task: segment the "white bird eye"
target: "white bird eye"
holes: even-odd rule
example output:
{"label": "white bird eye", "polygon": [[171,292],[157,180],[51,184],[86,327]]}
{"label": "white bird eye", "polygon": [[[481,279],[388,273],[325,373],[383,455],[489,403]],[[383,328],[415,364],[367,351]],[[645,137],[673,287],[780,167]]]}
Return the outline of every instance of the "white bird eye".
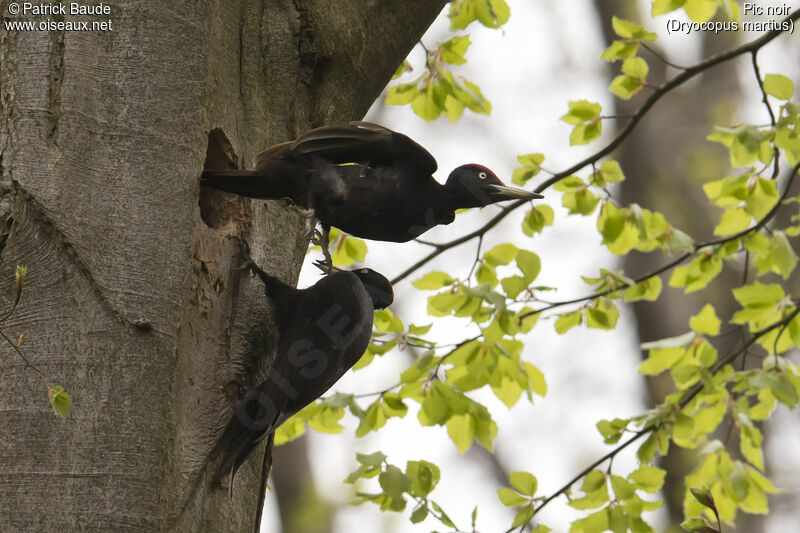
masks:
{"label": "white bird eye", "polygon": [[480,172],[478,175],[479,179],[485,179],[487,177],[487,173],[485,172]]}

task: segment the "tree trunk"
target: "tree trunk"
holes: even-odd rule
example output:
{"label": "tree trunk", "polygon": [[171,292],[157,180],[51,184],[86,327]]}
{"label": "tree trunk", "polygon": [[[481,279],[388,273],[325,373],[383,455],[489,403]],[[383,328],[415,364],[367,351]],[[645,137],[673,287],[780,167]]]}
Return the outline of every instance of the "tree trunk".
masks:
{"label": "tree trunk", "polygon": [[13,298],[13,269],[19,263],[29,268],[22,302],[14,315],[0,326],[10,338],[26,333],[25,355],[73,396],[74,406],[64,422],[49,407],[43,380],[8,347],[3,352],[0,386],[4,396],[0,418],[4,433],[0,443],[0,531],[82,530],[258,531],[260,521],[260,488],[267,473],[262,446],[238,473],[230,499],[226,490],[210,488],[208,457],[251,373],[269,365],[273,330],[263,286],[234,268],[241,262],[239,237],[248,239],[257,263],[287,281],[295,282],[308,240],[303,215],[276,202],[231,201],[219,195],[199,197],[198,177],[204,165],[248,166],[252,156],[267,145],[289,139],[308,127],[360,118],[397,66],[445,3],[441,1],[240,1],[114,2],[109,17],[8,15],[9,2],[0,1],[0,15],[13,20],[112,21],[112,31],[0,31],[0,228],[0,276],[8,308]]}

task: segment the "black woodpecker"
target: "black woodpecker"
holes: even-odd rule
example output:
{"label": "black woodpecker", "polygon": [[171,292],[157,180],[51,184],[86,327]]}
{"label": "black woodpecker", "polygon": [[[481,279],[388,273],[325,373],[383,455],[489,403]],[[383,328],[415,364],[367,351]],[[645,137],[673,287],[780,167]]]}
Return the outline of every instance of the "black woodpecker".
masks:
{"label": "black woodpecker", "polygon": [[357,237],[382,241],[405,242],[415,238],[435,226],[453,222],[456,209],[486,206],[503,200],[543,198],[540,194],[507,186],[488,168],[475,164],[463,165],[452,171],[444,186],[431,177],[437,168],[436,160],[427,150],[406,136],[376,124],[355,121],[347,126],[329,126],[310,130],[293,141],[272,146],[256,157],[255,170],[210,170],[203,172],[200,184],[250,198],[273,199],[285,198],[307,209],[313,210],[323,229],[321,243],[329,266],[328,235],[331,225]]}
{"label": "black woodpecker", "polygon": [[297,290],[250,263],[250,268],[264,281],[267,297],[271,300],[279,336],[276,358],[266,381],[242,395],[233,417],[215,448],[215,455],[222,457],[212,482],[217,485],[229,472],[231,486],[236,472],[256,445],[290,417],[326,392],[349,369],[361,358],[370,341],[373,323],[373,311],[389,306],[393,300],[392,286],[384,276],[368,268],[351,271],[334,270],[309,288]]}

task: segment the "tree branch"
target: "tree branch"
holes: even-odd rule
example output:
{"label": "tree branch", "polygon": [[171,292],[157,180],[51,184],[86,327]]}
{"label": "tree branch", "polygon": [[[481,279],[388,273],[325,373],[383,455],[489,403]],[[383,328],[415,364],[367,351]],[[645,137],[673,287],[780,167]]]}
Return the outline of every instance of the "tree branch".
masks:
{"label": "tree branch", "polygon": [[[786,198],[800,167],[798,162],[790,175],[783,193],[771,210],[759,221],[752,227],[727,237],[695,244],[692,252],[688,252],[678,257],[672,261],[647,274],[634,279],[635,285],[671,269],[704,248],[723,244],[741,238],[762,228],[775,216],[782,203]],[[557,307],[602,297],[626,288],[632,285],[617,287],[587,296],[553,303],[540,309],[530,311],[519,316],[519,320]]]}
{"label": "tree branch", "polygon": [[[534,189],[535,192],[541,192],[566,177],[597,161],[617,148],[630,134],[651,107],[665,95],[702,72],[744,54],[757,51],[783,33],[783,30],[774,30],[766,33],[761,37],[749,43],[712,57],[684,70],[669,81],[657,88],[631,117],[630,122],[601,150],[565,170],[554,175]],[[479,229],[456,239],[437,245],[434,250],[391,280],[392,284],[398,283],[444,252],[480,236],[495,226],[510,213],[528,202],[524,200],[518,200],[502,208],[500,213],[491,219]],[[785,18],[783,22],[794,21],[800,18],[800,8]]]}

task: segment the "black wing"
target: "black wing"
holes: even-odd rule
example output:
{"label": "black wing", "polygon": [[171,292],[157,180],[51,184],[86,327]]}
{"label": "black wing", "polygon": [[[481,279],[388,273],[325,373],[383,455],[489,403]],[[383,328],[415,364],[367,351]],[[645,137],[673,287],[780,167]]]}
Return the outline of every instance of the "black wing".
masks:
{"label": "black wing", "polygon": [[436,171],[437,165],[435,158],[423,147],[405,135],[398,133],[379,125],[367,122],[354,122],[346,126],[329,126],[313,129],[298,137],[291,145],[291,150],[298,153],[313,155],[336,164],[359,163],[373,165],[384,165],[408,169],[407,175],[418,175],[426,179]]}

